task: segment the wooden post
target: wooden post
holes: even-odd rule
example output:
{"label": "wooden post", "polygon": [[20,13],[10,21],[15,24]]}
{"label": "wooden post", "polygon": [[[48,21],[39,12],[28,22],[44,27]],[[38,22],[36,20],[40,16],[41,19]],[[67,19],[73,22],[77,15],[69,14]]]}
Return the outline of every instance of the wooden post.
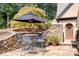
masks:
{"label": "wooden post", "polygon": [[7,13],[7,28],[9,28],[9,13]]}
{"label": "wooden post", "polygon": [[79,30],[79,11],[78,9],[77,21],[77,30]]}

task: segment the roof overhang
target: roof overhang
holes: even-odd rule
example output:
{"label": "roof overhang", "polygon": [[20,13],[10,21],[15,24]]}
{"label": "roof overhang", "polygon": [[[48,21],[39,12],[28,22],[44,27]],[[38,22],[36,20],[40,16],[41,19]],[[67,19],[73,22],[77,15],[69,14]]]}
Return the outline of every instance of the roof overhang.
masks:
{"label": "roof overhang", "polygon": [[65,17],[63,18],[56,18],[57,21],[69,20],[74,20],[78,18],[76,17]]}

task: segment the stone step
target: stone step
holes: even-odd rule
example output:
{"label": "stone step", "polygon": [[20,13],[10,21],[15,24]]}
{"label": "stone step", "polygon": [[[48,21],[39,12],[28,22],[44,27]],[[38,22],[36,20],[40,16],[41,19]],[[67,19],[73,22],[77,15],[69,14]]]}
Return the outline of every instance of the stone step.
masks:
{"label": "stone step", "polygon": [[59,43],[62,45],[77,45],[77,42],[75,41],[70,41],[66,40],[66,41]]}
{"label": "stone step", "polygon": [[75,56],[79,56],[79,52],[78,54],[75,54]]}
{"label": "stone step", "polygon": [[70,45],[73,43],[65,41],[63,42],[59,43],[63,45],[65,44]]}

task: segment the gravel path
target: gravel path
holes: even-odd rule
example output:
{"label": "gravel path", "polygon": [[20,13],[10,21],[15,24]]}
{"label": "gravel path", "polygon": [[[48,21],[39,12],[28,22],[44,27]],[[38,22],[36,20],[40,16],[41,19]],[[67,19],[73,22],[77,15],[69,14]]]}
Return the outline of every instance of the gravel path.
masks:
{"label": "gravel path", "polygon": [[75,56],[73,55],[77,53],[77,51],[74,47],[73,49],[72,46],[48,46],[50,47],[46,47],[47,52],[39,52],[35,54],[27,54],[27,51],[22,52],[21,49],[19,49],[9,52],[1,54],[0,56],[19,56],[23,54],[25,55],[23,56]]}

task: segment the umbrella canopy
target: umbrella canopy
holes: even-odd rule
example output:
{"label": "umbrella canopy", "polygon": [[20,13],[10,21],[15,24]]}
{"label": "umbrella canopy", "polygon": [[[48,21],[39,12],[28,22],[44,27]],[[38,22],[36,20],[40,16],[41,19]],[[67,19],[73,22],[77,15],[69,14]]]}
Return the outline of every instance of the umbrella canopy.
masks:
{"label": "umbrella canopy", "polygon": [[15,19],[16,21],[29,22],[34,22],[32,23],[37,22],[47,22],[47,19],[42,18],[37,16],[32,13],[30,13],[25,15],[24,15]]}

